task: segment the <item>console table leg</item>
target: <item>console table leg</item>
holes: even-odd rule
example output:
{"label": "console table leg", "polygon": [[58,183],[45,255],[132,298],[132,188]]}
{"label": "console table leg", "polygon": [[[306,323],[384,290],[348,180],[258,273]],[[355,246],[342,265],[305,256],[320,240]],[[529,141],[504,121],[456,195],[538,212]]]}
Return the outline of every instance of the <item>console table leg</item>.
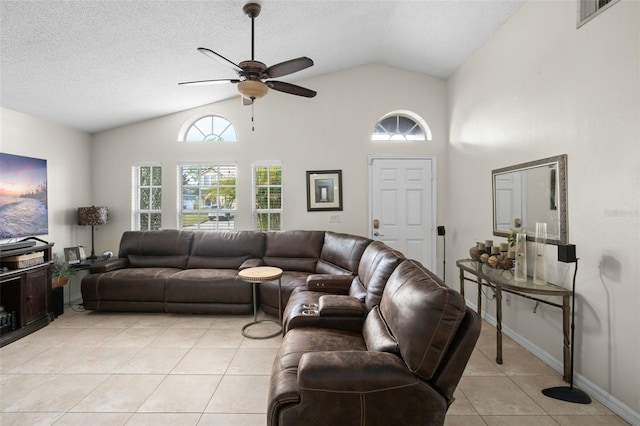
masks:
{"label": "console table leg", "polygon": [[496,286],[495,290],[496,298],[496,311],[497,333],[497,350],[496,361],[499,365],[503,363],[502,354],[502,324],[501,326],[502,318],[502,292],[500,286]]}
{"label": "console table leg", "polygon": [[477,279],[478,289],[477,301],[478,299],[477,306],[477,311],[479,315],[482,315],[482,280],[478,275]]}
{"label": "console table leg", "polygon": [[465,294],[464,281],[465,281],[464,274],[464,270],[462,269],[461,268],[459,272],[460,286],[460,293],[464,299]]}
{"label": "console table leg", "polygon": [[571,313],[570,302],[570,295],[564,295],[562,304],[563,316],[563,345],[564,367],[564,372],[563,377],[564,381],[569,382],[571,381],[571,373],[572,369],[571,360],[571,352],[574,348],[570,346],[570,335],[571,331],[570,320]]}

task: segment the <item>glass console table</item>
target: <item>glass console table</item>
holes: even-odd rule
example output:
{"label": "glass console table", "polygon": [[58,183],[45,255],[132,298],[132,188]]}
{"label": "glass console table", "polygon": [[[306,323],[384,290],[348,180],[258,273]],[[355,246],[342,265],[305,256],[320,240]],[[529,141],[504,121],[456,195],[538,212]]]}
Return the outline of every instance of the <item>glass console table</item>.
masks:
{"label": "glass console table", "polygon": [[[511,271],[496,269],[483,263],[469,259],[465,259],[455,262],[460,271],[460,292],[464,298],[465,281],[477,283],[478,289],[477,312],[481,315],[482,305],[482,294],[481,289],[483,285],[491,288],[495,291],[496,305],[497,340],[497,351],[496,362],[502,365],[502,291],[562,309],[563,315],[563,362],[564,366],[563,379],[569,382],[571,371],[570,322],[570,302],[571,290],[549,283],[545,285],[535,284],[530,276],[526,282],[516,282]],[[543,296],[552,296],[561,298],[563,302],[557,303],[539,297]],[[465,273],[472,275],[475,278],[468,278]]]}

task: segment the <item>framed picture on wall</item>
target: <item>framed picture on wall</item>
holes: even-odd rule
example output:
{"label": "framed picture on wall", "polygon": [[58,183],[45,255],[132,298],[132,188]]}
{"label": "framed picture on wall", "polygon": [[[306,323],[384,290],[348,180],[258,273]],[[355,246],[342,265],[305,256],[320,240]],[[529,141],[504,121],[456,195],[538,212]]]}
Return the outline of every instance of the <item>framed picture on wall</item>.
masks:
{"label": "framed picture on wall", "polygon": [[343,210],[342,190],[342,170],[324,170],[320,171],[306,171],[307,189],[307,211],[339,211]]}

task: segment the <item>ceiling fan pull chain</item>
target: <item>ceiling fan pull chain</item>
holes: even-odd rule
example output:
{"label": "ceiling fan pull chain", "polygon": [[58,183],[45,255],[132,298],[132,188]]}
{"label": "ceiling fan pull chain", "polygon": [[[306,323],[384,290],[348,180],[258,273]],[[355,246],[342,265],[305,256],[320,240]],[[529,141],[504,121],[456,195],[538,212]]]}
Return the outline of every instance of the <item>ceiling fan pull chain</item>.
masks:
{"label": "ceiling fan pull chain", "polygon": [[251,109],[252,107],[252,115],[251,119],[252,123],[252,132],[256,131],[255,130],[254,125],[254,103],[252,98]]}

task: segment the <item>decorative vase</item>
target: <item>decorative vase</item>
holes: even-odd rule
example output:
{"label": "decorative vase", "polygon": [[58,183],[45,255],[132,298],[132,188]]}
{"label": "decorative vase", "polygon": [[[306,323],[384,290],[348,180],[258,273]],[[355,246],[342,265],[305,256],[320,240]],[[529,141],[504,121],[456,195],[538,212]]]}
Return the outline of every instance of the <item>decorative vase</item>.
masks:
{"label": "decorative vase", "polygon": [[546,265],[546,250],[547,228],[547,223],[536,223],[536,230],[534,246],[535,247],[534,270],[534,284],[544,285],[547,284]]}
{"label": "decorative vase", "polygon": [[477,245],[476,245],[472,247],[471,247],[469,251],[471,259],[475,261],[479,261],[480,259],[480,251]]}
{"label": "decorative vase", "polygon": [[515,266],[514,277],[515,281],[520,282],[527,282],[527,265],[526,242],[526,232],[524,231],[522,232],[517,232],[516,236],[515,253]]}

